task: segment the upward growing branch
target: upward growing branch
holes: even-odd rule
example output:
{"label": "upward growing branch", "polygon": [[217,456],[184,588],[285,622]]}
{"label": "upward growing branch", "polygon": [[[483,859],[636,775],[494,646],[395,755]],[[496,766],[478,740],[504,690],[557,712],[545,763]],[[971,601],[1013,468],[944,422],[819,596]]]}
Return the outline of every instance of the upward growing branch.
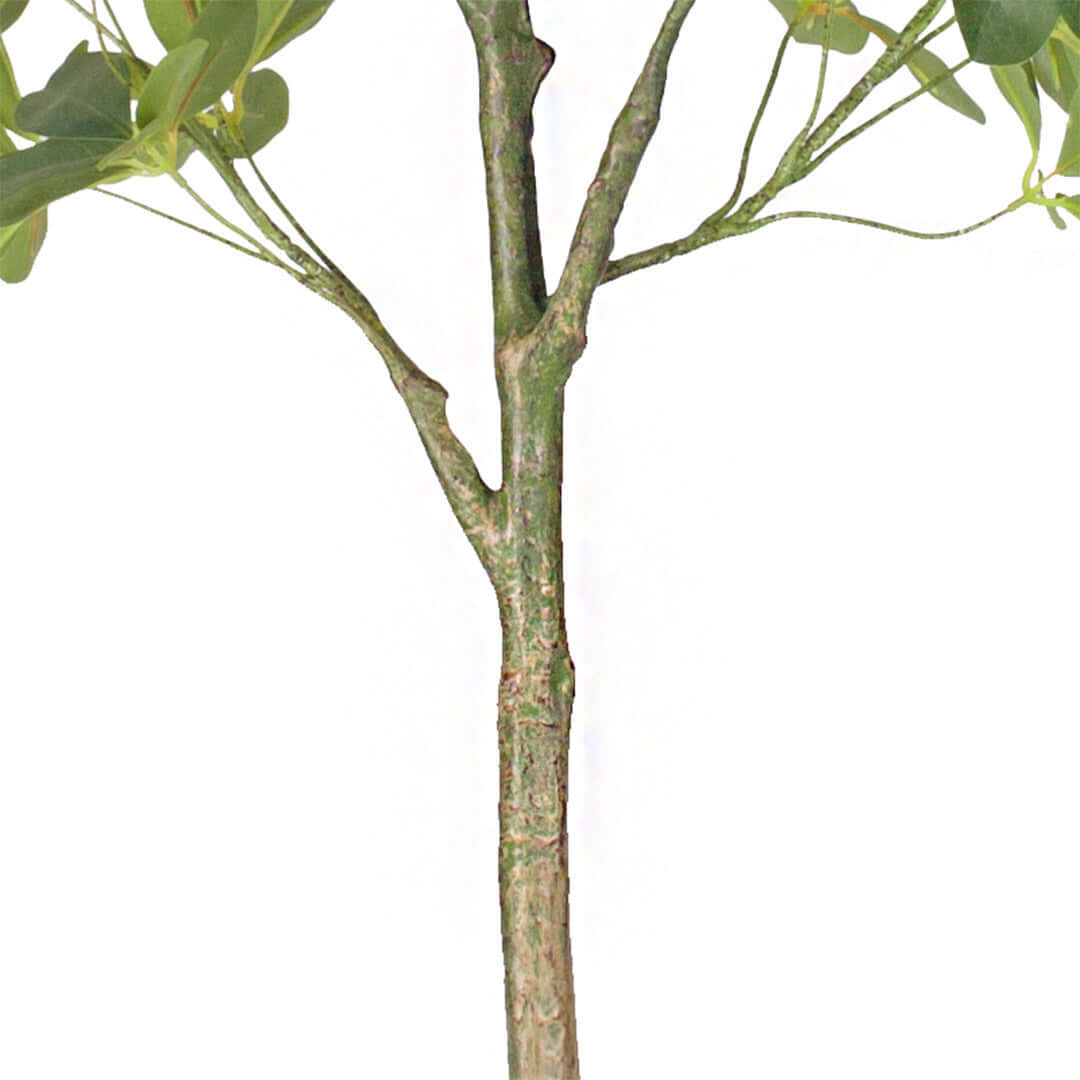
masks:
{"label": "upward growing branch", "polygon": [[527,0],[458,0],[476,47],[480,86],[480,126],[486,173],[496,348],[529,332],[542,315],[547,297],[538,221],[535,173],[531,146],[533,105],[538,88],[554,61],[554,50],[533,35]]}
{"label": "upward growing branch", "polygon": [[613,246],[615,228],[645,152],[658,125],[661,105],[666,87],[668,63],[684,22],[696,0],[674,0],[628,100],[614,124],[596,176],[590,187],[558,288],[551,304],[571,329],[582,333],[592,297],[605,271]]}

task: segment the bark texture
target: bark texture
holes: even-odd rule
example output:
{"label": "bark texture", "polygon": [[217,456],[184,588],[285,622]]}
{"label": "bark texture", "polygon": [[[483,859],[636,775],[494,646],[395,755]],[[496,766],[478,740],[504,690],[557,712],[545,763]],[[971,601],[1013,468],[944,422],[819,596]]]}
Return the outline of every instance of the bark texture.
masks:
{"label": "bark texture", "polygon": [[[503,636],[498,725],[500,754],[499,871],[510,1080],[579,1080],[579,1068],[569,927],[569,884],[566,818],[570,721],[574,694],[574,674],[565,625],[561,510],[564,390],[571,371],[585,346],[585,326],[591,298],[607,267],[616,225],[639,164],[657,125],[670,55],[694,0],[674,0],[627,104],[615,123],[596,179],[590,187],[558,290],[547,297],[537,214],[537,195],[531,146],[534,98],[554,59],[554,52],[534,35],[527,0],[458,0],[473,38],[478,60],[481,135],[487,184],[496,374],[502,415],[502,486],[489,497],[471,478],[460,518],[483,560],[498,597]],[[436,464],[451,455],[446,450],[432,457]]]}
{"label": "bark texture", "polygon": [[503,416],[504,485],[500,492],[502,519],[494,573],[503,634],[502,670],[499,689],[500,807],[499,874],[510,1075],[513,1080],[576,1080],[579,1075],[569,925],[569,886],[566,820],[570,721],[574,692],[574,672],[565,627],[561,515],[563,386],[579,349],[575,341],[529,340],[500,351],[497,367]]}

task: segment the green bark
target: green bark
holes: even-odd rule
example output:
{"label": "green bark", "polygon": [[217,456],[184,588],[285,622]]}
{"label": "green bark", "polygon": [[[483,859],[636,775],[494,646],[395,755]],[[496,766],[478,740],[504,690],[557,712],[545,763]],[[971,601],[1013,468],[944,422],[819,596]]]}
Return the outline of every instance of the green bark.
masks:
{"label": "green bark", "polygon": [[579,1076],[569,926],[569,888],[566,820],[570,721],[574,692],[574,672],[565,627],[561,516],[563,387],[580,349],[574,339],[561,339],[549,332],[500,351],[497,366],[503,421],[503,486],[500,492],[500,523],[492,574],[498,598],[503,640],[498,727],[500,756],[499,873],[510,1077],[514,1080],[575,1080]]}
{"label": "green bark", "polygon": [[501,407],[503,483],[493,500],[495,532],[485,564],[498,597],[503,639],[498,728],[500,753],[499,874],[510,1080],[577,1080],[579,1074],[569,924],[569,885],[566,823],[570,724],[575,674],[565,628],[561,520],[564,387],[585,346],[587,312],[610,255],[614,230],[640,162],[657,125],[670,54],[694,0],[675,0],[616,126],[588,194],[559,287],[550,299],[545,294],[531,145],[533,100],[554,54],[533,36],[526,0],[459,0],[476,45],[480,80],[480,127],[487,181],[495,336],[495,365]]}

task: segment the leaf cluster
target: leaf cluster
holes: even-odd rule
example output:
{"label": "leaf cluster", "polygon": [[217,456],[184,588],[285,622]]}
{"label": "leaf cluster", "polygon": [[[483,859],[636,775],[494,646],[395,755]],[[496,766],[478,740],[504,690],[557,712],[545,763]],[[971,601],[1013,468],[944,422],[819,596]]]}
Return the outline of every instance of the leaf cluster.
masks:
{"label": "leaf cluster", "polygon": [[[145,15],[166,54],[153,64],[133,53],[121,28],[109,29],[94,12],[83,11],[93,23],[101,50],[92,52],[85,40],[74,47],[41,90],[21,96],[2,36],[0,40],[0,278],[11,283],[27,278],[46,234],[48,205],[72,193],[137,176],[176,175],[195,148],[194,124],[229,158],[249,157],[267,145],[288,124],[289,90],[282,76],[261,63],[311,28],[324,16],[334,0],[144,0]],[[30,0],[0,0],[0,35],[30,7]],[[32,143],[20,150],[11,134]],[[106,51],[106,36],[120,48]]]}
{"label": "leaf cluster", "polygon": [[[996,86],[1020,117],[1029,139],[1033,155],[1024,173],[1023,186],[1026,200],[1046,205],[1056,227],[1066,227],[1057,210],[1064,209],[1080,219],[1080,197],[1061,195],[1051,198],[1044,196],[1043,186],[1050,177],[1080,177],[1080,0],[952,0],[955,21],[959,26],[969,59],[952,68],[923,45],[917,45],[904,57],[907,68],[932,96],[961,114],[983,124],[985,118],[983,111],[960,85],[952,73],[969,60],[990,67]],[[873,36],[890,47],[899,38],[895,30],[860,11],[851,0],[770,0],[788,25],[792,40],[850,54],[859,53]],[[1033,183],[1041,151],[1042,117],[1040,91],[1068,113],[1066,134],[1053,172]]]}

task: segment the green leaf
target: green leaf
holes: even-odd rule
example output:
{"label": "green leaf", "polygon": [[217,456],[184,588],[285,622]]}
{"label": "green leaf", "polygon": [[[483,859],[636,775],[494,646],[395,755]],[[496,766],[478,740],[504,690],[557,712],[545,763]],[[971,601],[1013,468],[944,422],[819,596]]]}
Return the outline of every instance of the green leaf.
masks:
{"label": "green leaf", "polygon": [[1080,86],[1080,51],[1074,52],[1064,40],[1054,34],[1034,56],[1032,62],[1039,85],[1054,101],[1067,111],[1072,100]]}
{"label": "green leaf", "polygon": [[1080,90],[1074,95],[1069,112],[1069,119],[1063,144],[1056,170],[1060,175],[1070,177],[1080,177]]}
{"label": "green leaf", "polygon": [[1062,208],[1080,220],[1080,197],[1064,197],[1062,200]]}
{"label": "green leaf", "polygon": [[266,59],[297,37],[311,29],[325,14],[334,0],[258,0],[259,15],[256,51],[251,60],[252,65]]}
{"label": "green leaf", "polygon": [[181,45],[171,50],[152,71],[143,89],[136,112],[136,123],[141,132],[156,121],[161,121],[157,126],[169,129],[176,127],[197,110],[191,107],[194,88],[204,69],[204,60],[209,48],[208,42],[196,40]]}
{"label": "green leaf", "polygon": [[145,9],[152,28],[163,46],[170,51],[187,40],[191,27],[204,6],[204,0],[144,0]]}
{"label": "green leaf", "polygon": [[[47,226],[47,211],[43,207],[29,218],[0,228],[0,279],[8,283],[18,283],[28,276],[43,242]],[[0,156],[17,152],[16,146],[4,130],[0,126]]]}
{"label": "green leaf", "polygon": [[1080,36],[1080,0],[1061,0],[1062,17],[1073,33]]}
{"label": "green leaf", "polygon": [[0,129],[18,130],[14,117],[15,109],[20,99],[20,95],[8,54],[1,38],[0,41]]}
{"label": "green leaf", "polygon": [[267,145],[287,125],[289,110],[289,92],[285,80],[271,69],[260,69],[249,76],[244,85],[241,99],[242,117],[239,127],[242,143],[232,142],[228,132],[223,132],[222,146],[229,157],[244,157],[256,153]]}
{"label": "green leaf", "polygon": [[5,32],[17,20],[27,7],[28,0],[0,0],[0,33]]}
{"label": "green leaf", "polygon": [[1040,149],[1042,118],[1037,86],[1032,65],[1028,63],[1017,65],[994,66],[992,70],[994,78],[1003,95],[1019,116],[1024,125],[1032,148],[1033,158],[1037,158]]}
{"label": "green leaf", "polygon": [[[973,99],[966,93],[953,76],[949,76],[928,92],[946,105],[981,124],[986,121],[984,112]],[[910,55],[905,64],[921,85],[927,85],[937,79],[947,75],[949,68],[939,57],[922,47]],[[898,33],[886,25],[864,15],[863,21],[890,47],[899,37]]]}
{"label": "green leaf", "polygon": [[[795,41],[822,46],[825,39],[825,20],[829,5],[827,0],[769,0],[781,14],[788,25],[794,27],[792,36]],[[851,54],[858,53],[866,44],[869,33],[854,5],[848,0],[837,0],[833,3],[830,48],[843,53]]]}
{"label": "green leaf", "polygon": [[0,156],[0,226],[17,223],[50,203],[70,194],[109,180],[121,179],[128,173],[124,170],[109,173],[100,171],[97,163],[118,144],[112,139],[76,139],[62,138],[48,140],[32,147]]}
{"label": "green leaf", "polygon": [[1047,204],[1046,208],[1054,226],[1060,230],[1066,230],[1066,224],[1056,206]]}
{"label": "green leaf", "polygon": [[0,280],[10,284],[22,282],[28,277],[44,242],[48,226],[47,208],[42,208],[26,219],[14,225],[0,228]]}
{"label": "green leaf", "polygon": [[[88,53],[84,43],[71,53],[48,81],[45,89],[26,95],[18,104],[14,116],[19,128],[51,137],[125,139],[131,132],[129,87],[121,82],[102,53]],[[122,56],[110,53],[111,64],[120,72],[126,71]]]}
{"label": "green leaf", "polygon": [[1062,13],[1063,0],[954,0],[955,13],[970,55],[977,62],[997,66],[1015,65],[1032,57],[1046,41]]}
{"label": "green leaf", "polygon": [[193,112],[198,112],[214,104],[229,90],[246,69],[255,41],[258,16],[257,0],[211,0],[190,30],[189,41],[204,40],[210,45],[205,60],[205,69],[194,89],[190,107]]}

